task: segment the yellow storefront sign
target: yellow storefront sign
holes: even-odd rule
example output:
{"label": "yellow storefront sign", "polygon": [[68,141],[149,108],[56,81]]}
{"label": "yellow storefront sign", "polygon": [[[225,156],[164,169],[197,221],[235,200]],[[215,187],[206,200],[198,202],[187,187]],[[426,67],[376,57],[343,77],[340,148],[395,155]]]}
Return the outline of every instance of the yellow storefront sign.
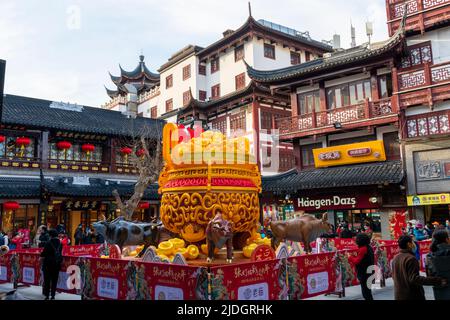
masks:
{"label": "yellow storefront sign", "polygon": [[407,202],[408,206],[416,206],[435,205],[446,204],[450,204],[450,194],[446,193],[448,194],[436,194],[422,195],[408,196],[407,198]]}
{"label": "yellow storefront sign", "polygon": [[375,141],[371,141],[359,143],[317,149],[313,149],[314,160],[316,168],[362,163],[386,161],[386,157],[383,140],[377,140]]}

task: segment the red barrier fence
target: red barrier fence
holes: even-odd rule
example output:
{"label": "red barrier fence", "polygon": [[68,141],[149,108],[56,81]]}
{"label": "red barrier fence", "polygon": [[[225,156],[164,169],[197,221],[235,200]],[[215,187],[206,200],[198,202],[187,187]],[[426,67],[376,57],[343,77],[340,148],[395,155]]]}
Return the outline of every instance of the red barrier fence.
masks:
{"label": "red barrier fence", "polygon": [[[58,284],[58,291],[81,295],[83,299],[157,300],[165,299],[172,300],[206,299],[219,300],[291,300],[304,299],[324,294],[345,293],[345,287],[357,285],[358,283],[354,266],[348,261],[348,255],[356,254],[357,249],[344,249],[338,251],[292,257],[284,259],[227,265],[208,268],[158,263],[141,262],[132,260],[102,259],[94,256],[100,254],[99,245],[66,247],[64,253],[71,252],[73,256],[64,256]],[[23,283],[27,285],[42,285],[42,275],[40,269],[40,250],[14,250],[0,257],[0,283]],[[391,261],[400,250],[395,242],[382,241],[374,244],[376,263],[381,270],[384,279],[391,276]],[[419,245],[423,261],[429,251],[430,241],[422,241]],[[336,247],[351,248],[349,242],[335,242]]]}

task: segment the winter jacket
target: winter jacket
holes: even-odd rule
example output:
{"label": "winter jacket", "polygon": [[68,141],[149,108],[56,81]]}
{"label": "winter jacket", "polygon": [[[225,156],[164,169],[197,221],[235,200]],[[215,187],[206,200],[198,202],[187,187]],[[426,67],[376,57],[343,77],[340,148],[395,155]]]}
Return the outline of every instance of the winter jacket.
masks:
{"label": "winter jacket", "polygon": [[374,256],[373,249],[369,246],[363,246],[358,249],[358,251],[357,256],[350,256],[349,259],[350,262],[355,265],[358,279],[364,279],[366,278],[368,274],[368,267],[374,265]]}
{"label": "winter jacket", "polygon": [[46,243],[50,240],[50,236],[49,236],[48,232],[45,232],[41,233],[41,234],[39,238],[39,248],[44,248]]}
{"label": "winter jacket", "polygon": [[[437,246],[438,250],[435,252],[427,255],[427,270],[430,275],[437,277],[446,278],[448,283],[450,283],[450,245],[445,243]],[[433,287],[434,295],[436,300],[450,300],[450,284],[445,287]]]}
{"label": "winter jacket", "polygon": [[392,268],[393,270],[392,275],[394,282],[394,292],[395,300],[425,300],[425,295],[423,287],[425,285],[432,285],[439,286],[441,283],[441,279],[434,277],[426,277],[420,276],[420,269],[419,262],[411,251],[402,249],[394,258],[392,262]]}
{"label": "winter jacket", "polygon": [[57,268],[59,271],[60,265],[61,262],[57,262],[57,258],[58,254],[61,258],[62,256],[62,246],[60,240],[57,238],[52,238],[52,239],[46,242],[43,250],[40,256],[44,258],[43,265],[44,268],[48,267],[52,268]]}
{"label": "winter jacket", "polygon": [[416,228],[413,231],[413,233],[417,241],[422,241],[426,239],[427,239],[427,237],[424,231],[424,230]]}

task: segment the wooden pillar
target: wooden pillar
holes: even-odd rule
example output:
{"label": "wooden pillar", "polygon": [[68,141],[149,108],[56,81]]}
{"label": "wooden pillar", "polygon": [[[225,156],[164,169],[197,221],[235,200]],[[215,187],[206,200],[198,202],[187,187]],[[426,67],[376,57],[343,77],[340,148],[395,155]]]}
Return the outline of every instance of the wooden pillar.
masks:
{"label": "wooden pillar", "polygon": [[391,14],[391,9],[390,0],[386,0],[385,2],[386,2],[385,6],[386,10],[388,23],[388,27],[389,37],[392,37],[393,33],[392,28],[392,23],[388,22],[392,19]]}
{"label": "wooden pillar", "polygon": [[429,62],[428,62],[424,64],[424,69],[425,83],[427,87],[428,85],[427,92],[427,101],[430,108],[433,109],[434,102],[433,101],[432,89],[428,86],[431,86],[432,85],[432,81],[431,68]]}
{"label": "wooden pillar", "polygon": [[113,156],[116,144],[114,139],[110,137],[108,137],[109,143],[108,141],[110,153],[110,162],[109,167],[110,173],[116,173],[116,160]]}
{"label": "wooden pillar", "polygon": [[418,12],[420,12],[418,16],[419,21],[418,22],[421,33],[422,34],[426,33],[425,32],[424,20],[423,5],[423,0],[417,0],[417,8]]}
{"label": "wooden pillar", "polygon": [[399,85],[399,81],[398,72],[396,67],[392,67],[392,87],[393,91],[392,102],[392,111],[395,113],[399,111],[401,106],[400,105]]}
{"label": "wooden pillar", "polygon": [[320,111],[327,111],[327,107],[326,94],[324,81],[320,81],[319,84],[319,91],[320,107]]}
{"label": "wooden pillar", "polygon": [[260,107],[259,105],[259,101],[257,100],[257,96],[253,93],[252,110],[253,129],[254,134],[253,135],[254,149],[256,153],[257,164],[260,170],[262,171],[260,155],[260,133],[259,118],[260,120],[259,111]]}
{"label": "wooden pillar", "polygon": [[300,140],[298,139],[294,139],[293,142],[293,150],[295,161],[295,165],[299,171],[300,169],[301,171],[301,157]]}
{"label": "wooden pillar", "polygon": [[370,80],[371,84],[371,93],[372,101],[378,101],[380,98],[379,90],[379,86],[376,69],[372,69],[370,72],[370,76],[371,76]]}
{"label": "wooden pillar", "polygon": [[49,155],[50,151],[49,140],[49,132],[47,131],[43,131],[41,135],[41,141],[38,156],[40,158],[41,166],[42,169],[48,169],[49,165]]}
{"label": "wooden pillar", "polygon": [[290,97],[291,103],[291,109],[292,117],[294,117],[298,116],[299,112],[298,98],[297,95],[295,88],[291,88],[291,93]]}

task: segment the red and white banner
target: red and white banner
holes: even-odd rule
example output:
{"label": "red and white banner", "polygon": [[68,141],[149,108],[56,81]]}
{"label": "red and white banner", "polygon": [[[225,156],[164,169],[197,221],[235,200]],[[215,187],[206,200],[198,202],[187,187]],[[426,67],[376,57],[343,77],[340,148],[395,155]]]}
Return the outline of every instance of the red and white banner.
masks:
{"label": "red and white banner", "polygon": [[63,256],[67,256],[88,257],[98,257],[98,252],[101,245],[99,244],[93,244],[89,245],[84,245],[68,246],[64,246],[62,252]]}
{"label": "red and white banner", "polygon": [[282,260],[274,260],[270,261],[261,261],[249,263],[227,265],[211,268],[211,300],[284,300],[287,294],[286,273],[286,263]]}
{"label": "red and white banner", "polygon": [[304,299],[328,293],[334,292],[336,287],[336,274],[335,255],[334,251],[329,253],[325,253],[297,256],[299,257],[292,257],[288,259],[288,273],[289,295],[289,300],[295,300]]}
{"label": "red and white banner", "polygon": [[2,256],[0,256],[0,283],[7,283],[11,281],[11,269],[10,265],[11,253],[9,253]]}

